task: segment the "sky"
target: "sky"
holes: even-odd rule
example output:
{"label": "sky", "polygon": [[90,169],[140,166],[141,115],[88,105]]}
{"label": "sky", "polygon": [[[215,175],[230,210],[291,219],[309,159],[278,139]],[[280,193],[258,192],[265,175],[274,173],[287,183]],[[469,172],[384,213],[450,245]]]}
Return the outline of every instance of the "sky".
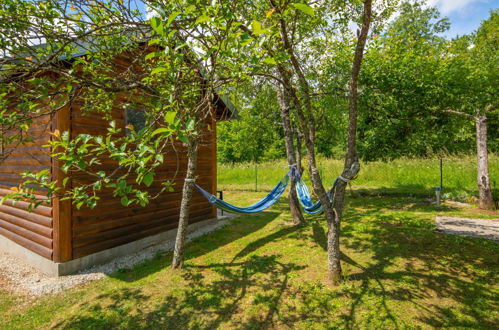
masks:
{"label": "sky", "polygon": [[499,0],[428,0],[428,4],[438,8],[442,16],[445,16],[449,18],[451,23],[451,28],[445,35],[450,38],[460,35],[467,34],[476,30],[479,26],[481,21],[489,17],[489,13],[491,9],[499,8]]}
{"label": "sky", "polygon": [[433,6],[438,8],[442,16],[448,17],[451,23],[451,29],[445,33],[446,37],[451,38],[474,32],[479,26],[481,21],[489,17],[490,10],[499,8],[499,0],[427,0],[428,5]]}

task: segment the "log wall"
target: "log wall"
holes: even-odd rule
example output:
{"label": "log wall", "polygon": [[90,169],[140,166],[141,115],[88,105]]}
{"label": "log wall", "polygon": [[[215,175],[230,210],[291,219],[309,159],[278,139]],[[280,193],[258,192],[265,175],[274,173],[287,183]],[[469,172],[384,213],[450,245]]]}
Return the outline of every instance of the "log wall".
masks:
{"label": "log wall", "polygon": [[[156,170],[155,181],[148,189],[152,195],[160,189],[162,180],[174,180],[174,191],[165,193],[144,207],[135,204],[128,207],[122,207],[119,198],[113,197],[111,193],[99,195],[100,199],[95,209],[84,208],[78,209],[73,206],[71,211],[72,217],[72,259],[78,258],[139,239],[172,229],[177,227],[180,209],[181,191],[186,172],[187,162],[186,148],[180,142],[175,142],[165,155],[165,164]],[[215,132],[216,126],[215,119],[209,118],[207,122],[207,129],[203,132],[201,144],[199,148],[197,183],[209,190],[214,191],[216,187],[216,161]],[[99,115],[94,115],[82,113],[81,104],[76,103],[72,105],[71,116],[71,131],[73,135],[84,133],[95,135],[105,135],[108,127],[108,121],[102,120]],[[216,215],[216,210],[197,191],[193,197],[190,223],[212,218]],[[116,121],[116,126],[125,129],[125,111],[118,106],[112,114],[112,119]],[[87,184],[94,181],[90,176],[80,173],[72,173],[71,177],[73,185]],[[108,171],[116,168],[116,163],[108,159],[103,159],[99,168]]]}
{"label": "log wall", "polygon": [[[0,234],[22,246],[48,259],[53,259],[53,220],[52,215],[53,209],[51,205],[43,205],[36,208],[31,212],[28,211],[28,202],[15,202],[7,199],[0,207]],[[52,168],[52,161],[49,148],[44,147],[50,138],[50,134],[52,121],[49,115],[34,119],[27,134],[33,141],[20,145],[3,145],[3,152],[8,156],[0,165],[0,198],[6,195],[12,187],[17,187],[23,180],[20,173],[26,171],[36,172]],[[40,191],[37,197],[41,199],[47,199],[46,193]],[[15,134],[8,132],[4,134]]]}

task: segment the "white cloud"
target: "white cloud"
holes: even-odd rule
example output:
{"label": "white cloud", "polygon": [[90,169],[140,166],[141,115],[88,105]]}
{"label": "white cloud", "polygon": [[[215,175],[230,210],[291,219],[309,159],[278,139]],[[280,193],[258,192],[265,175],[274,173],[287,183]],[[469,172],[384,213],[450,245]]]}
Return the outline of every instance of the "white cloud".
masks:
{"label": "white cloud", "polygon": [[432,0],[428,0],[428,5],[433,7],[437,7],[441,12],[444,16],[452,12],[457,11],[461,11],[463,10],[470,5],[470,4],[479,2],[483,3],[484,2],[489,2],[486,0]]}

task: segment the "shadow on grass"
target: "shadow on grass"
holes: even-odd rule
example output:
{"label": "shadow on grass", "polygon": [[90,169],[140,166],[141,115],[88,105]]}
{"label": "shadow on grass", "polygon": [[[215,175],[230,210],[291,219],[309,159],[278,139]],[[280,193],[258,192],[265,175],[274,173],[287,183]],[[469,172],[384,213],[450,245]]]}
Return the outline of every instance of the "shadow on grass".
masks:
{"label": "shadow on grass", "polygon": [[348,192],[354,197],[378,197],[382,196],[387,197],[407,197],[430,198],[435,198],[435,193],[433,189],[429,189],[422,185],[406,185],[399,185],[396,187],[387,188],[389,187],[370,188],[348,189]]}
{"label": "shadow on grass", "polygon": [[[360,265],[352,262],[343,254],[342,260],[355,267],[356,271],[346,277],[346,281],[360,282],[360,290],[351,293],[353,300],[345,320],[347,327],[354,326],[358,311],[364,309],[365,299],[377,297],[377,308],[382,316],[391,322],[391,327],[396,328],[407,326],[398,314],[396,302],[409,303],[416,312],[414,317],[424,324],[433,327],[451,327],[494,328],[495,324],[487,311],[497,305],[498,299],[486,285],[497,278],[495,270],[499,266],[496,256],[499,251],[499,245],[485,240],[461,237],[453,237],[439,234],[434,231],[433,215],[434,206],[409,203],[404,207],[399,207],[405,203],[400,199],[387,202],[379,198],[351,202],[353,207],[357,206],[363,209],[362,214],[349,209],[342,231],[343,237],[342,245],[350,251],[362,251],[368,249],[372,252],[371,260]],[[439,209],[439,212],[453,211],[453,207]],[[424,213],[419,217],[412,212]],[[405,211],[412,211],[408,215]]]}
{"label": "shadow on grass", "polygon": [[[483,240],[442,235],[434,232],[433,218],[434,212],[425,205],[392,198],[365,198],[351,201],[342,226],[342,260],[346,273],[343,284],[334,288],[327,288],[305,278],[296,279],[308,265],[300,265],[281,255],[279,251],[270,255],[252,255],[268,243],[284,240],[297,246],[297,252],[304,243],[314,247],[306,251],[322,256],[326,262],[326,224],[322,221],[311,220],[306,226],[280,227],[270,230],[266,236],[255,238],[239,251],[230,250],[229,262],[207,261],[202,265],[188,263],[173,278],[156,283],[148,283],[145,289],[137,283],[105,293],[81,307],[82,311],[55,326],[65,328],[216,328],[220,327],[243,328],[321,327],[330,328],[379,328],[450,327],[496,328],[491,311],[497,310],[497,298],[489,286],[497,280],[497,244]],[[266,212],[259,216],[246,216],[237,219],[229,226],[189,244],[187,251],[188,258],[194,258],[261,229],[277,217],[278,213]],[[168,255],[117,277],[123,280],[133,282],[169,265],[170,259]],[[164,290],[163,285],[171,285],[172,280],[181,283],[173,289]]]}
{"label": "shadow on grass", "polygon": [[[148,308],[148,312],[141,312],[142,306],[152,307],[151,297],[145,296],[140,289],[125,288],[99,295],[95,303],[84,306],[87,312],[69,318],[54,326],[54,328],[76,329],[103,328],[150,328],[157,329],[192,328],[215,329],[230,320],[235,328],[251,327],[256,328],[274,327],[275,316],[279,313],[279,308],[284,292],[288,289],[289,273],[304,268],[293,263],[281,263],[277,254],[271,256],[251,256],[246,261],[237,262],[201,265],[186,265],[181,274],[185,289],[164,296],[159,301],[155,300],[153,308]],[[253,297],[253,304],[267,311],[262,317],[244,320],[235,316],[245,312],[245,307],[242,303],[250,292]],[[201,270],[210,270],[210,277],[206,278]]]}
{"label": "shadow on grass", "polygon": [[[195,239],[188,243],[184,255],[185,261],[201,256],[219,248],[220,247],[232,242],[259,230],[275,219],[280,213],[267,211],[256,215],[242,215],[234,219],[226,226],[216,230],[216,232],[204,235]],[[127,269],[119,270],[110,276],[126,282],[133,282],[171,266],[172,252],[170,251],[165,253],[160,253],[152,260],[147,260],[140,264],[134,266],[133,271]]]}

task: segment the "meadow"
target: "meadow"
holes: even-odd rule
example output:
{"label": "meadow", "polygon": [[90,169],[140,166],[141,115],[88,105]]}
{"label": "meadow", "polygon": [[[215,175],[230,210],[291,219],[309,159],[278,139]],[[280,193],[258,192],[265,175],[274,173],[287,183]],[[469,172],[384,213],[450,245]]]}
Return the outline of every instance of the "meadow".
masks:
{"label": "meadow", "polygon": [[[360,173],[357,178],[351,183],[350,188],[361,193],[400,196],[416,196],[432,198],[435,196],[435,187],[440,185],[440,158],[433,158],[415,159],[403,158],[388,162],[379,161],[366,163],[362,161]],[[234,190],[263,191],[270,190],[284,175],[288,169],[287,160],[276,160],[259,163],[227,164],[219,164],[217,169],[218,181],[218,189],[223,190]],[[476,157],[471,155],[443,156],[443,187],[442,192],[445,198],[467,202],[474,202],[477,194],[476,173]],[[343,168],[343,161],[341,160],[319,158],[318,165],[326,187],[330,187]],[[490,176],[496,199],[499,193],[499,155],[491,154],[489,160]],[[305,169],[304,178],[308,184],[308,174]],[[305,158],[302,166],[307,166]]]}
{"label": "meadow", "polygon": [[[438,182],[438,161],[429,159],[416,161],[402,160],[388,164],[376,163],[364,164],[361,173],[348,194],[341,239],[343,281],[337,286],[331,286],[326,277],[327,262],[326,245],[327,226],[321,216],[308,217],[304,225],[294,225],[291,221],[286,197],[264,212],[236,217],[225,227],[196,239],[187,245],[185,265],[180,271],[171,269],[172,252],[158,253],[156,257],[132,268],[119,270],[107,278],[56,294],[37,299],[9,292],[0,286],[0,329],[159,329],[200,329],[227,328],[248,329],[271,328],[323,329],[376,328],[462,328],[485,329],[495,328],[499,322],[498,243],[481,239],[443,234],[435,231],[434,218],[438,215],[497,218],[496,211],[481,211],[470,205],[443,204],[439,209],[426,198]],[[262,198],[263,191],[251,192],[252,167],[219,165],[220,188],[224,188],[227,200],[238,205],[250,204]],[[450,191],[461,189],[472,195],[474,188],[472,159],[445,159],[447,176],[444,182]],[[285,162],[261,163],[261,190],[268,189],[285,171]],[[327,180],[332,180],[341,167],[341,161],[323,160],[322,164]],[[498,175],[497,155],[491,158],[491,175]]]}
{"label": "meadow", "polygon": [[[342,228],[341,248],[344,279],[340,286],[330,286],[326,280],[326,225],[320,217],[310,217],[305,225],[293,226],[285,199],[267,211],[257,214],[238,217],[225,227],[194,240],[187,246],[185,266],[179,270],[171,270],[172,252],[158,254],[155,258],[129,269],[120,270],[109,277],[65,292],[35,300],[6,292],[0,288],[0,329],[159,329],[200,329],[227,328],[248,329],[271,328],[323,329],[332,328],[458,328],[491,329],[498,323],[499,288],[497,281],[499,244],[492,241],[435,233],[433,221],[436,215],[459,215],[490,218],[498,214],[478,211],[474,208],[449,206],[438,209],[428,202],[400,197],[361,197],[349,199]],[[240,204],[258,200],[262,193],[231,191],[231,200]]]}

